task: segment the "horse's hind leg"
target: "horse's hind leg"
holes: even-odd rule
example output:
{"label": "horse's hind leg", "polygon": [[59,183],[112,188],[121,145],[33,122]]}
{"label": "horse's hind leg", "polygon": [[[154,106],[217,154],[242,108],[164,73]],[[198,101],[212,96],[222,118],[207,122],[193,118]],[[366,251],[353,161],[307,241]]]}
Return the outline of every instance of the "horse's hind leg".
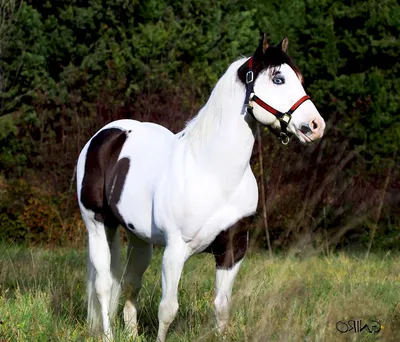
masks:
{"label": "horse's hind leg", "polygon": [[[99,330],[100,316],[98,310],[98,303],[100,303],[101,315],[101,319],[103,327],[103,332],[108,340],[112,340],[111,320],[112,314],[115,310],[118,299],[118,284],[114,284],[118,279],[113,279],[113,275],[111,269],[111,265],[116,263],[111,261],[112,255],[111,246],[120,245],[115,241],[119,236],[116,229],[108,236],[104,223],[84,216],[84,219],[88,233],[88,244],[89,246],[88,261],[88,321],[91,332],[96,332]],[[107,240],[111,238],[110,242]]]}
{"label": "horse's hind leg", "polygon": [[124,272],[124,282],[125,304],[123,312],[124,316],[125,328],[132,338],[135,338],[137,334],[137,322],[138,300],[138,295],[142,285],[142,277],[150,262],[152,255],[152,245],[140,239],[131,233],[127,232],[128,244],[127,257],[128,259],[126,268]]}
{"label": "horse's hind leg", "polygon": [[[116,205],[119,201],[126,177],[126,166],[119,163],[118,158],[127,137],[128,132],[115,128],[107,128],[98,132],[84,148],[79,157],[77,165],[77,190],[82,217],[87,228],[89,244],[88,271],[88,292],[89,296],[88,311],[88,320],[93,333],[99,325],[99,319],[97,298],[100,303],[103,328],[105,335],[111,338],[111,331],[110,320],[117,307],[119,292],[119,266],[120,251],[119,236],[117,226],[121,221],[115,216]],[[126,163],[126,158],[123,158],[123,163]]]}

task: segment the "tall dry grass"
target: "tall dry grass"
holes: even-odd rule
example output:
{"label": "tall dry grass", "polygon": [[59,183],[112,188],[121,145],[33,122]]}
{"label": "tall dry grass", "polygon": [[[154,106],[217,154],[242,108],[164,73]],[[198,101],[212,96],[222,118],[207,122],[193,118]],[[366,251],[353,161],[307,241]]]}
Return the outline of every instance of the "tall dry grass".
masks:
{"label": "tall dry grass", "polygon": [[[230,324],[224,337],[224,341],[400,341],[400,254],[371,254],[367,261],[363,254],[349,253],[330,254],[314,253],[311,247],[306,247],[300,254],[290,253],[269,258],[266,253],[250,253],[245,260],[235,283]],[[88,336],[85,318],[85,266],[86,256],[84,250],[64,249],[31,249],[2,244],[0,258],[0,341],[85,341],[96,340]],[[179,287],[179,313],[170,330],[168,341],[219,341],[223,338],[215,333],[213,312],[214,262],[210,254],[191,257],[185,267]],[[160,275],[161,249],[156,249],[155,256],[145,276],[140,302],[142,308],[139,315],[140,341],[154,341],[156,337],[158,304],[161,297]],[[336,330],[336,322],[350,320],[359,320],[371,326],[373,320],[379,321],[382,327],[379,333],[355,332],[341,333]],[[121,311],[115,322],[116,341],[130,340],[124,335]]]}

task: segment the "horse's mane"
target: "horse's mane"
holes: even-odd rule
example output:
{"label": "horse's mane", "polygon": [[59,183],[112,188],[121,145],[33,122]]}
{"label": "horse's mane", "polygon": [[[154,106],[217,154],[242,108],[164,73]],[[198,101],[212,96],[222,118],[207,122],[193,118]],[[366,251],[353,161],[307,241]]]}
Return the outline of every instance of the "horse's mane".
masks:
{"label": "horse's mane", "polygon": [[[210,133],[215,131],[219,128],[222,118],[224,107],[228,106],[235,100],[235,96],[239,94],[235,91],[236,83],[242,83],[237,76],[237,71],[241,64],[243,64],[246,58],[241,58],[230,65],[226,72],[219,80],[213,90],[209,99],[205,105],[194,118],[189,121],[188,122],[185,128],[180,134],[183,138],[189,142],[200,142],[207,138]],[[240,92],[238,93],[244,97],[244,93]],[[225,98],[225,102],[221,100]]]}

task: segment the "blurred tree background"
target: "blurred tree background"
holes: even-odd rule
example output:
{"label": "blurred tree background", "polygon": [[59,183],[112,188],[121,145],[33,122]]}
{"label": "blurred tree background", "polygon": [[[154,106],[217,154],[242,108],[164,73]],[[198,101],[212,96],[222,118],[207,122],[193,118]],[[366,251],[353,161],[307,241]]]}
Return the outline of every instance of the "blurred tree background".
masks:
{"label": "blurred tree background", "polygon": [[[176,132],[184,128],[185,122],[195,115],[208,98],[212,88],[230,64],[241,56],[249,56],[256,48],[260,31],[266,31],[272,43],[277,43],[287,34],[289,38],[289,53],[304,73],[306,90],[327,122],[326,135],[317,145],[305,147],[294,141],[286,148],[265,130],[262,134],[267,221],[273,250],[283,249],[298,241],[309,241],[326,250],[350,246],[366,249],[372,247],[390,249],[400,246],[400,209],[398,144],[400,140],[400,40],[400,6],[396,0],[343,1],[331,0],[255,0],[251,2],[228,0],[139,1],[135,0],[0,0],[0,238],[14,242],[67,245],[84,245],[85,230],[80,219],[75,192],[75,164],[81,148],[98,129],[112,120],[128,118],[159,123]],[[262,218],[261,205],[258,213],[251,221],[253,246],[266,247],[266,225]],[[251,165],[257,177],[261,174],[256,147]]]}

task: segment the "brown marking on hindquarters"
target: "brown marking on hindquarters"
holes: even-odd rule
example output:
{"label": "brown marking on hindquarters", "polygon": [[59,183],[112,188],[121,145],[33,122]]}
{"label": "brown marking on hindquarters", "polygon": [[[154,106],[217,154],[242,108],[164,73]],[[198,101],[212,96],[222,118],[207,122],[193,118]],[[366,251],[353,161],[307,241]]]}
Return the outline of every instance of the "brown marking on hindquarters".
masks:
{"label": "brown marking on hindquarters", "polygon": [[226,230],[221,232],[204,252],[208,252],[213,254],[215,258],[217,268],[224,269],[228,269],[232,267],[239,261],[243,259],[246,253],[248,245],[248,230],[245,226],[242,221],[239,221]]}
{"label": "brown marking on hindquarters", "polygon": [[[114,165],[110,165],[108,171],[106,175],[106,197],[110,212],[105,218],[107,222],[105,222],[106,225],[109,226],[113,224],[115,225],[119,223],[126,225],[118,210],[117,205],[120,199],[124,186],[127,174],[128,174],[130,163],[130,159],[125,157],[121,159]],[[116,222],[108,222],[115,219]]]}
{"label": "brown marking on hindquarters", "polygon": [[129,168],[130,160],[127,158],[118,159],[122,148],[127,138],[129,132],[116,128],[110,128],[100,131],[91,141],[86,156],[85,169],[81,192],[81,201],[85,208],[94,211],[96,220],[103,222],[109,227],[117,226],[119,223],[124,224],[124,223],[116,207],[121,195]]}

